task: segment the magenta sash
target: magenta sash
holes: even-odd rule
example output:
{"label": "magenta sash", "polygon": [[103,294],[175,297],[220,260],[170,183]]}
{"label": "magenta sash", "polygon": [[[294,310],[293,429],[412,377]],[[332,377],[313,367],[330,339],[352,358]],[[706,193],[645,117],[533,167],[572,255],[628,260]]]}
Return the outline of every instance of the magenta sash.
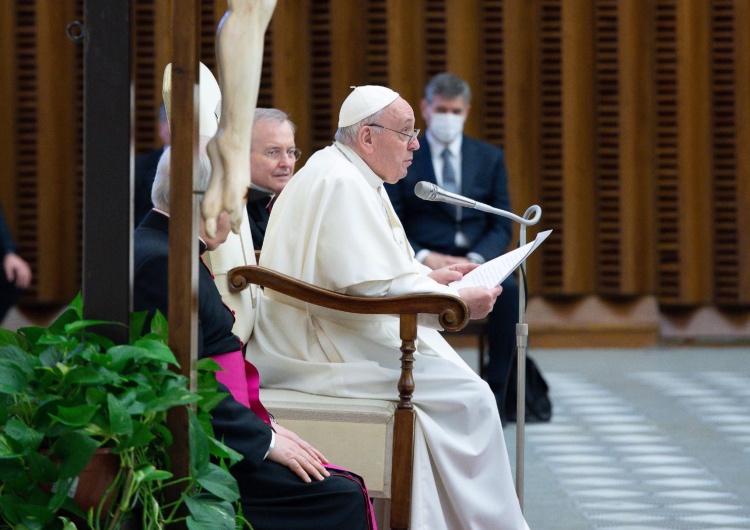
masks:
{"label": "magenta sash", "polygon": [[331,476],[339,476],[353,481],[358,484],[362,491],[366,507],[370,530],[377,530],[377,526],[373,507],[363,479],[358,475],[344,468],[331,464],[326,464],[324,467],[329,470]]}
{"label": "magenta sash", "polygon": [[259,374],[256,368],[244,358],[242,351],[236,351],[211,357],[221,366],[224,371],[216,371],[216,380],[225,385],[229,390],[235,400],[251,409],[261,420],[270,425],[271,421],[268,413],[260,401],[259,396]]}

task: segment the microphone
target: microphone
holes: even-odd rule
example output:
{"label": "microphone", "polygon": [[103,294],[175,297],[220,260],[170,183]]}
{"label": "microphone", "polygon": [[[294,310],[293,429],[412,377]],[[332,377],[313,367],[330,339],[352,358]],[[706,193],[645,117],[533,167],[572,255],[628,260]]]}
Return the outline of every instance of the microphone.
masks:
{"label": "microphone", "polygon": [[[416,196],[423,200],[449,203],[457,206],[473,208],[484,212],[502,216],[513,220],[525,226],[530,226],[537,223],[541,215],[541,208],[535,205],[530,207],[525,213],[523,218],[509,212],[493,207],[445,190],[435,184],[425,181],[421,181],[416,184],[414,191]],[[530,218],[529,217],[533,212],[534,216]]]}
{"label": "microphone", "polygon": [[414,190],[416,195],[423,200],[443,202],[459,206],[474,208],[477,202],[467,198],[451,192],[446,191],[435,184],[424,181],[420,181],[416,185]]}

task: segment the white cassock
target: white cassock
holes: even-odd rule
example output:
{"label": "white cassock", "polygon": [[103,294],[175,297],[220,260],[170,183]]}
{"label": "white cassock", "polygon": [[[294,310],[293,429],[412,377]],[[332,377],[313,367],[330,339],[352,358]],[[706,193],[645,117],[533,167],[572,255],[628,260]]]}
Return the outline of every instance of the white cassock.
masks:
{"label": "white cassock", "polygon": [[[384,190],[382,180],[350,149],[338,142],[313,155],[303,169],[294,176],[277,199],[267,230],[260,264],[312,284],[350,295],[387,296],[424,292],[457,293],[425,276],[429,269],[417,262]],[[414,366],[414,398],[417,420],[411,528],[429,530],[519,530],[527,528],[516,496],[495,398],[486,383],[464,362],[436,330],[420,324]],[[400,373],[399,324],[397,317],[349,314],[305,304],[267,289],[259,300],[254,332],[248,343],[249,358],[260,371],[264,387],[282,388],[333,396],[395,400]]]}

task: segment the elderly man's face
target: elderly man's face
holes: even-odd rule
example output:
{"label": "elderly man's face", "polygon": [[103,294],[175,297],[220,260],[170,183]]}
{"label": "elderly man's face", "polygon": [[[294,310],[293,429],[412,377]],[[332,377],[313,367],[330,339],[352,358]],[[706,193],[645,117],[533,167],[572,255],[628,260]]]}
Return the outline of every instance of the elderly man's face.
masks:
{"label": "elderly man's face", "polygon": [[413,157],[413,151],[419,149],[419,141],[415,138],[409,139],[414,132],[415,120],[414,113],[411,107],[406,101],[399,97],[387,107],[386,111],[380,119],[381,123],[377,124],[381,130],[373,133],[374,154],[371,164],[371,169],[387,183],[395,183],[406,176],[407,168],[411,165]]}
{"label": "elderly man's face", "polygon": [[291,125],[286,121],[282,122],[263,120],[254,123],[252,136],[251,155],[251,179],[254,184],[277,194],[281,192],[293,175],[296,160],[295,153],[296,148],[294,134]]}

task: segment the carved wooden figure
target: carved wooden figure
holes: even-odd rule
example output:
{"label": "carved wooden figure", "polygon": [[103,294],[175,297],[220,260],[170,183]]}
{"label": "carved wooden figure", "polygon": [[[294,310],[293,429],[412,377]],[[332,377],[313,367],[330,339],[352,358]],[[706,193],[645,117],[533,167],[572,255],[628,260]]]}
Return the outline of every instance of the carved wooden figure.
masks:
{"label": "carved wooden figure", "polygon": [[224,209],[230,214],[233,231],[238,234],[244,209],[247,190],[250,184],[250,150],[251,136],[261,74],[264,34],[275,8],[276,0],[228,0],[228,9],[219,25],[216,44],[218,63],[219,80],[222,96],[219,130],[208,144],[208,152],[213,168],[210,183],[204,197],[202,209],[206,230],[211,237],[215,233],[216,219]]}

